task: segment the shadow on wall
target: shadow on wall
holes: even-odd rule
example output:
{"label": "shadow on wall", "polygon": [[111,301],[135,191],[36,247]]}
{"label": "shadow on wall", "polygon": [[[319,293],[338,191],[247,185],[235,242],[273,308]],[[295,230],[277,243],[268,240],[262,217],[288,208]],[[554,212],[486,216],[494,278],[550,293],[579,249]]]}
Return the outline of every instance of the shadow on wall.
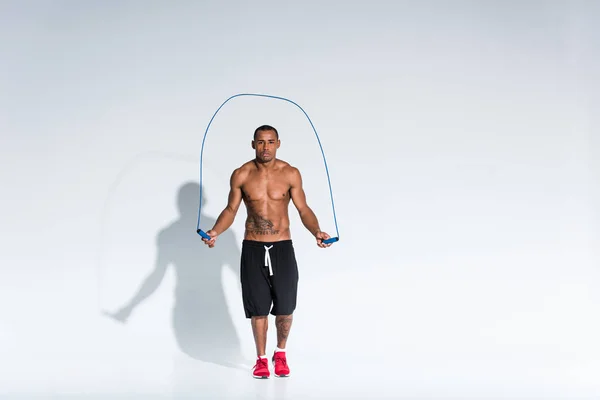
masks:
{"label": "shadow on wall", "polygon": [[[228,265],[239,280],[239,269],[240,251],[233,233],[230,229],[219,236],[217,245],[210,250],[196,233],[197,219],[197,201],[200,188],[197,183],[186,183],[179,188],[177,198],[180,217],[161,230],[157,236],[157,258],[152,272],[147,276],[129,302],[116,312],[104,314],[125,324],[135,308],[159,288],[169,264],[174,267],[176,276],[175,301],[172,316],[172,326],[176,340],[181,351],[194,359],[229,367],[244,368],[247,361],[242,357],[240,341],[228,309],[221,278],[222,268]],[[212,227],[216,221],[212,218],[202,215],[203,226]],[[203,207],[205,200],[205,192],[203,187]]]}

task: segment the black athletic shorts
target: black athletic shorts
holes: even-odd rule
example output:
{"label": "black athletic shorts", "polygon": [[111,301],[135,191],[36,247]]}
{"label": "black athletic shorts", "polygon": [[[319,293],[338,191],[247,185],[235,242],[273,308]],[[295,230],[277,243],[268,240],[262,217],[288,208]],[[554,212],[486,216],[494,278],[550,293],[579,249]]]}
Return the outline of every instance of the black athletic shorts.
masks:
{"label": "black athletic shorts", "polygon": [[266,242],[247,240],[243,239],[240,274],[243,302],[246,318],[254,316],[267,316],[269,312],[273,315],[289,315],[293,313],[296,307],[297,291],[299,276],[292,240],[287,240],[272,242]]}

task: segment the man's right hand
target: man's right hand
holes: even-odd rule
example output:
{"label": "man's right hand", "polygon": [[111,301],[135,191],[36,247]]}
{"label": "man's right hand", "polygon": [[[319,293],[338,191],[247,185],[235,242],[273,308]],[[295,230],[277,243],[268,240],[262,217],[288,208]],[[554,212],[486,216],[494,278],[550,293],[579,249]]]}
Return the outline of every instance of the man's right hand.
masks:
{"label": "man's right hand", "polygon": [[210,230],[205,233],[212,238],[209,240],[202,238],[202,241],[210,247],[208,248],[213,248],[215,244],[216,239],[218,235],[217,234],[214,230]]}

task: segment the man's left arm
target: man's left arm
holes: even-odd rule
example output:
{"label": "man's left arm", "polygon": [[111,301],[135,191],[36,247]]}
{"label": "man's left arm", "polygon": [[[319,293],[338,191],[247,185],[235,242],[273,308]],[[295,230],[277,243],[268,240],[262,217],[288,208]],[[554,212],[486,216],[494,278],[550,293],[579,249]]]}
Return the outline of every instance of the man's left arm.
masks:
{"label": "man's left arm", "polygon": [[292,170],[290,174],[290,180],[291,184],[290,193],[291,198],[294,204],[297,209],[302,222],[305,226],[317,240],[317,245],[323,248],[331,246],[331,244],[324,244],[323,240],[329,239],[330,237],[326,232],[322,232],[320,229],[318,220],[315,214],[308,205],[302,183],[302,176],[297,168],[292,167]]}

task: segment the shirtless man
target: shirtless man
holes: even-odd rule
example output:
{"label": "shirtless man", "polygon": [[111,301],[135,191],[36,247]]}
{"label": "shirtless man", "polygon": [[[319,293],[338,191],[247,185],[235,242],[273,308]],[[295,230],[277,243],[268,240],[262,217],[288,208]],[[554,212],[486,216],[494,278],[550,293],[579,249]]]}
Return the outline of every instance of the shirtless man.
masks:
{"label": "shirtless man", "polygon": [[274,315],[277,333],[277,347],[272,357],[276,377],[289,376],[290,372],[287,362],[285,349],[292,322],[292,315],[296,307],[298,276],[298,269],[292,244],[288,211],[288,206],[291,199],[298,211],[303,225],[315,236],[317,245],[323,249],[332,245],[322,242],[331,236],[321,231],[315,214],[307,204],[300,172],[288,163],[276,158],[276,151],[281,146],[277,129],[264,124],[255,130],[252,147],[255,151],[255,159],[247,162],[233,171],[230,180],[230,189],[227,205],[218,218],[213,228],[205,233],[212,239],[202,239],[210,248],[214,247],[217,237],[232,225],[242,199],[247,210],[240,271],[243,302],[246,318],[250,318],[258,358],[252,372],[255,378],[268,378],[270,374],[266,352],[266,343],[269,312]]}

